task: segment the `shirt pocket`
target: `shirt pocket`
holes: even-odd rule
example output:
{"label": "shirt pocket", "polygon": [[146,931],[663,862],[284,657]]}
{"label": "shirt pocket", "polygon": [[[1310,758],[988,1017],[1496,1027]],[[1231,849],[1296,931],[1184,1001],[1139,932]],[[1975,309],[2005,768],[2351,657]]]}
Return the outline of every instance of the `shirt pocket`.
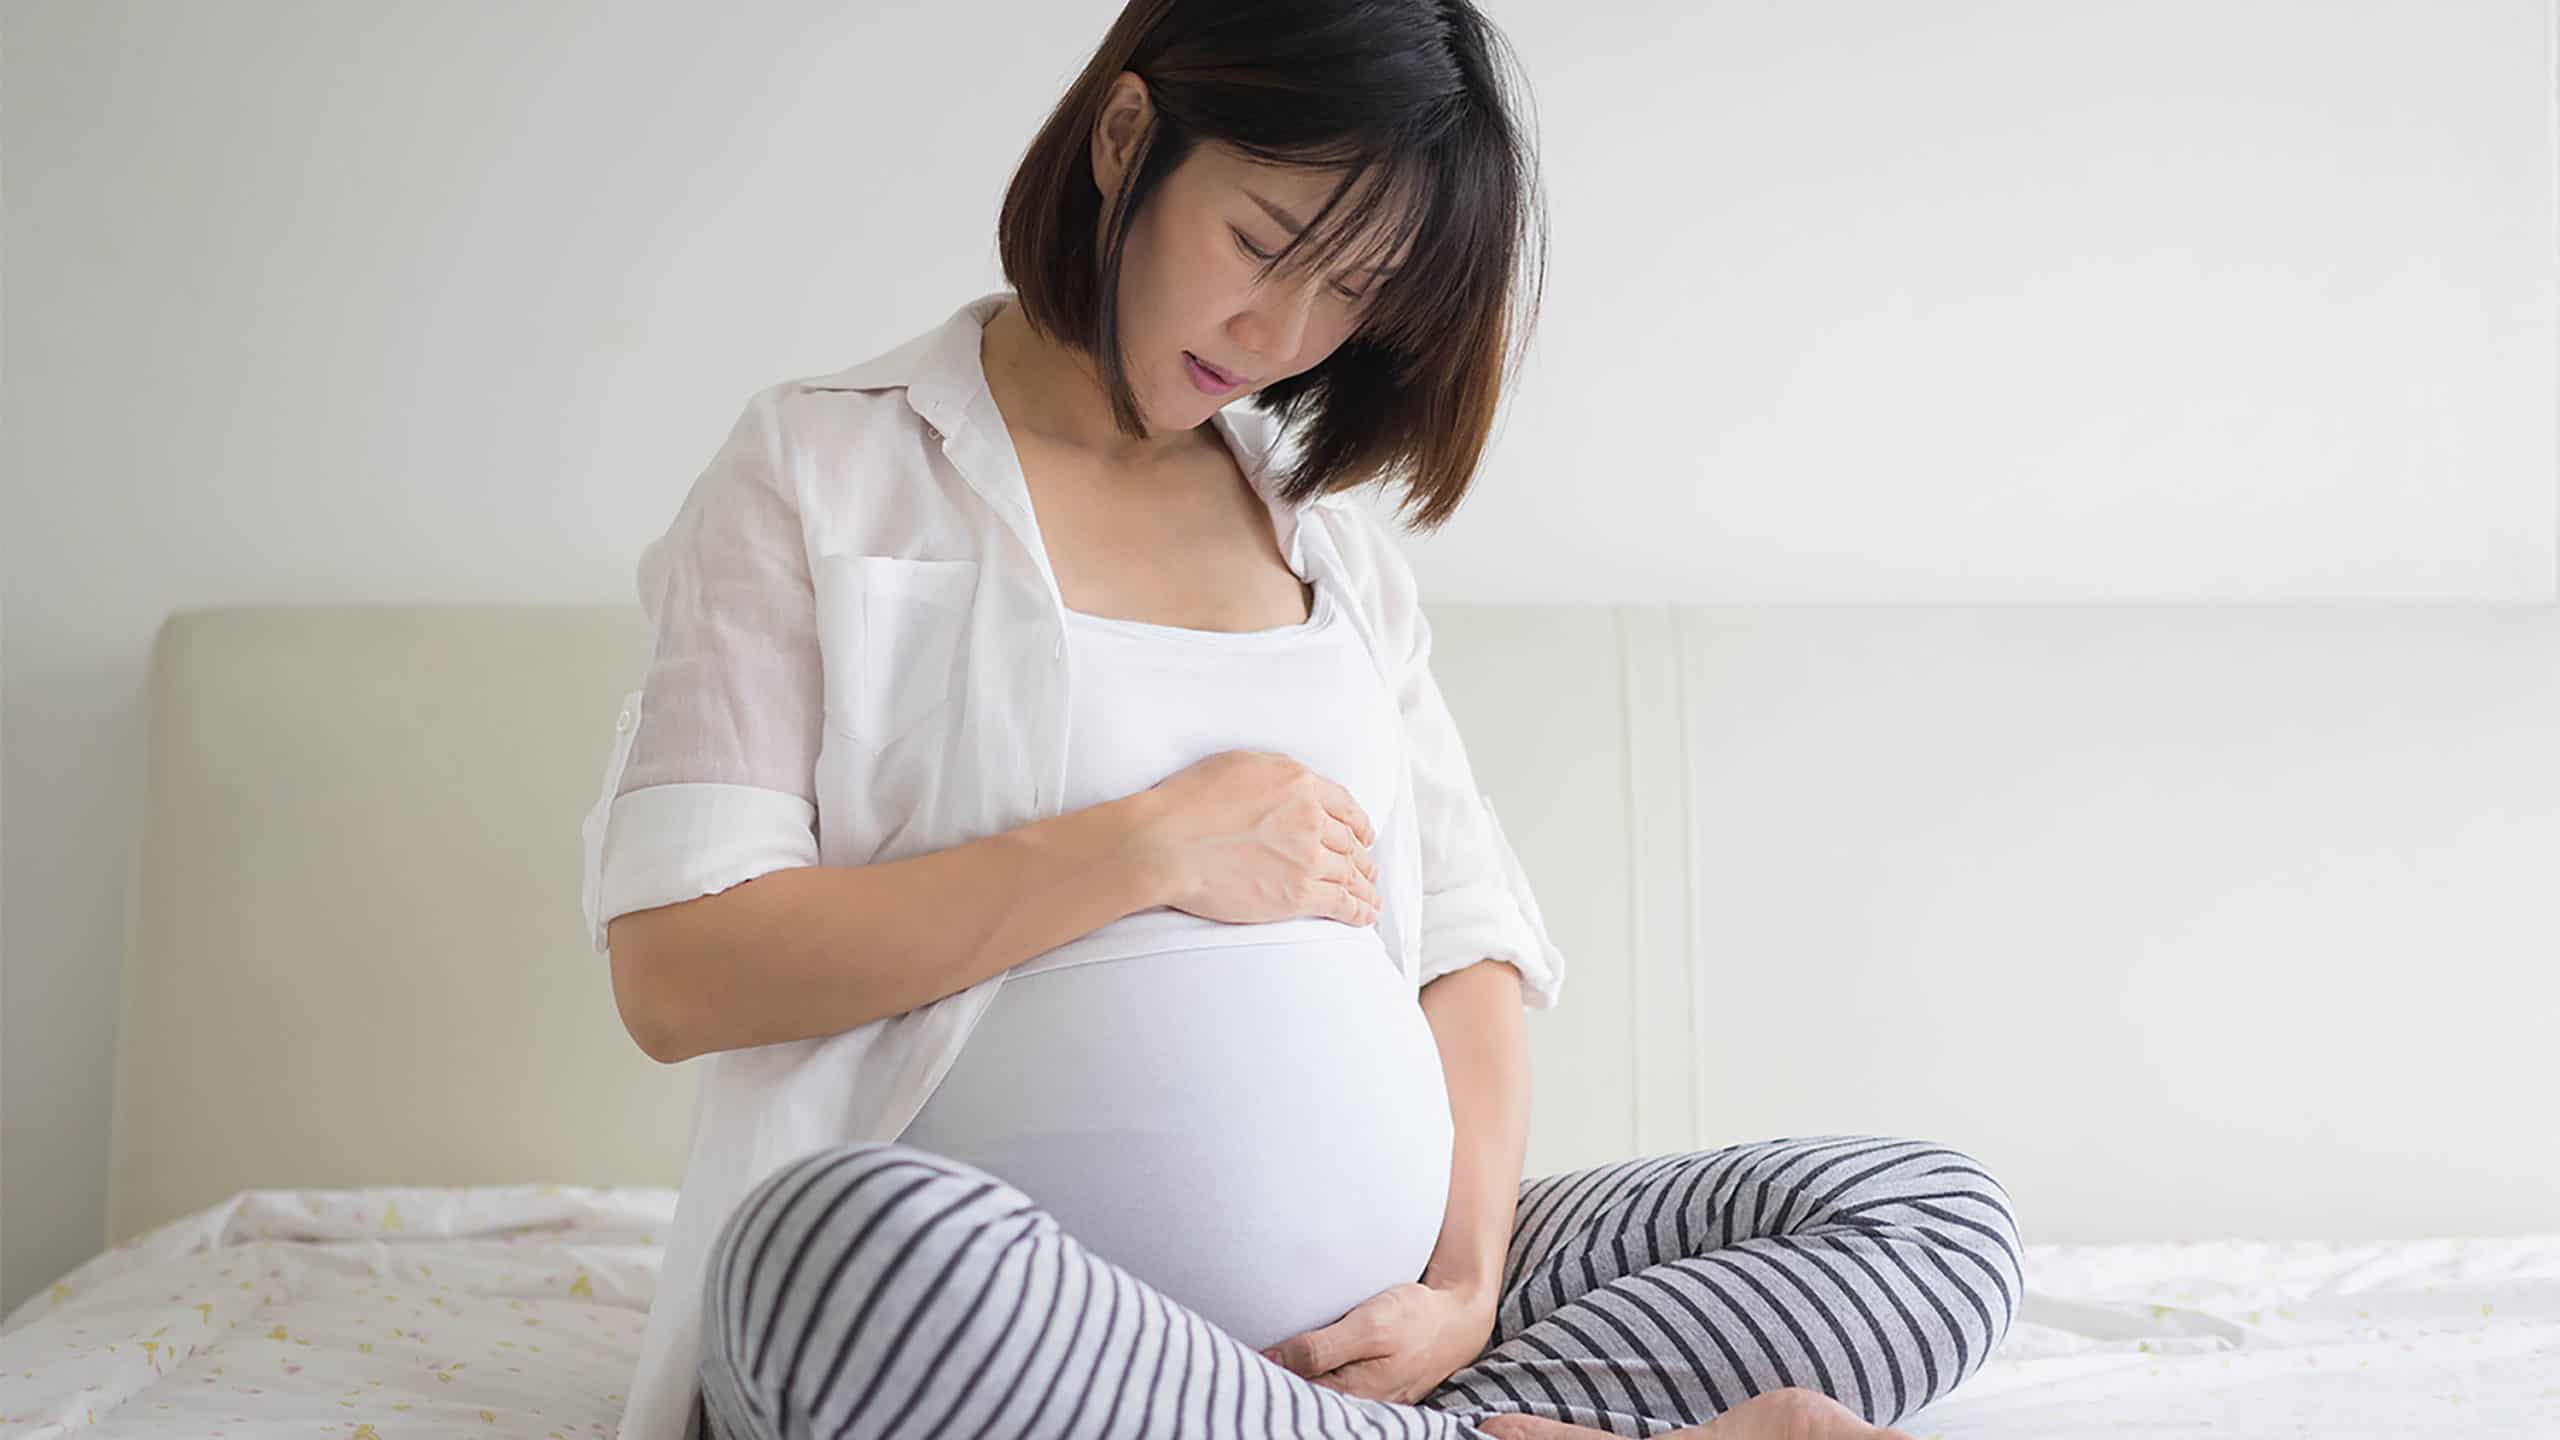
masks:
{"label": "shirt pocket", "polygon": [[821,635],[824,721],[829,730],[875,752],[903,738],[954,696],[980,567],[975,560],[823,554],[813,560],[813,585]]}

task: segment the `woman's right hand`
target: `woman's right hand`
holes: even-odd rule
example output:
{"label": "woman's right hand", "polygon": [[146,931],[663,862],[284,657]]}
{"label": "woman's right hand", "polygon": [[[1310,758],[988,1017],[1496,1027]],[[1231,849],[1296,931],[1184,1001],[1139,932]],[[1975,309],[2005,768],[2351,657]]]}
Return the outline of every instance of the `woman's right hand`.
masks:
{"label": "woman's right hand", "polygon": [[1145,792],[1153,804],[1145,837],[1173,879],[1172,908],[1228,923],[1255,923],[1320,915],[1358,926],[1376,920],[1380,903],[1371,849],[1376,837],[1370,818],[1347,789],[1282,753],[1238,749],[1211,755],[1169,776]]}

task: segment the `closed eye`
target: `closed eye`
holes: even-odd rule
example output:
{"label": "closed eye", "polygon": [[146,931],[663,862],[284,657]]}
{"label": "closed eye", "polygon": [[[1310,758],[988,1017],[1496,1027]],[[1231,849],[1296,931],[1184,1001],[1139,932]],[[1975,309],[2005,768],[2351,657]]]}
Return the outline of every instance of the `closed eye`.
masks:
{"label": "closed eye", "polygon": [[[1267,262],[1272,256],[1256,248],[1242,231],[1231,228],[1231,232],[1240,248],[1248,255],[1258,260]],[[1347,291],[1337,284],[1331,288],[1346,299],[1355,302],[1366,299],[1367,291]]]}

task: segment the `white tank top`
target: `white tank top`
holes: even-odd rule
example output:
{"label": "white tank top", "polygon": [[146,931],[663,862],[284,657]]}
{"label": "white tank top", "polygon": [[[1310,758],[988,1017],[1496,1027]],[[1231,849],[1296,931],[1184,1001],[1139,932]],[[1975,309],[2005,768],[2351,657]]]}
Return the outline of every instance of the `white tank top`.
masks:
{"label": "white tank top", "polygon": [[[1016,965],[900,1140],[969,1162],[1016,1185],[1085,1245],[1257,1348],[1326,1324],[1395,1283],[1417,1280],[1436,1243],[1450,1185],[1452,1124],[1435,1038],[1376,929],[1317,916],[1237,925],[1154,906]],[[1067,611],[1073,692],[1064,809],[1077,809],[1140,791],[1208,755],[1239,747],[1283,752],[1347,787],[1377,824],[1389,815],[1400,757],[1395,704],[1327,585],[1321,580],[1307,621],[1257,632],[1209,632]]]}

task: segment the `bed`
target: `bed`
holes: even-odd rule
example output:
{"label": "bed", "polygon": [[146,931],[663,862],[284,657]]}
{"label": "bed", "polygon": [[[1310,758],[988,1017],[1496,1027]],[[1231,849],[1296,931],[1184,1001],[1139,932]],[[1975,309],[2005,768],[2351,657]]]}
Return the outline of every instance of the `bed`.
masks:
{"label": "bed", "polygon": [[[99,1425],[128,1437],[396,1436],[446,1434],[554,1440],[613,1434],[676,1195],[672,1188],[544,1185],[247,1190],[102,1253],[11,1314],[0,1340],[0,1420],[12,1435],[43,1436]],[[2051,1440],[2126,1435],[2553,1437],[2560,1423],[2560,1237],[2360,1245],[2204,1243],[2030,1247],[2031,1297],[2001,1351],[1961,1388],[1903,1424],[1923,1440]]]}
{"label": "bed", "polygon": [[[106,1246],[0,1319],[0,1436],[44,1437],[76,1430],[140,1437],[467,1435],[565,1440],[613,1435],[673,1211],[692,1102],[685,1069],[646,1061],[620,1032],[605,972],[579,935],[577,841],[617,704],[646,646],[637,614],[611,608],[217,609],[172,617],[151,664],[148,820],[137,840],[107,1160]],[[2560,1232],[2414,1238],[2038,1243],[2030,1225],[2028,1302],[2003,1348],[1957,1392],[1902,1423],[1918,1437],[2024,1440],[2124,1434],[2560,1436]],[[1580,991],[1533,1019],[1533,1172],[1676,1144],[1754,1138],[1701,1110],[1694,1074],[1639,1043],[1682,954],[1635,942],[1664,895],[1639,844],[1660,791],[1622,778],[1661,770],[1648,738],[1646,645],[1678,638],[1643,616],[1603,608],[1530,612],[1447,607],[1434,663],[1539,885],[1551,925],[1582,966]],[[1490,702],[1527,653],[1562,678],[1523,709]],[[2060,1234],[2076,1218],[2028,1192],[2026,1213]]]}

